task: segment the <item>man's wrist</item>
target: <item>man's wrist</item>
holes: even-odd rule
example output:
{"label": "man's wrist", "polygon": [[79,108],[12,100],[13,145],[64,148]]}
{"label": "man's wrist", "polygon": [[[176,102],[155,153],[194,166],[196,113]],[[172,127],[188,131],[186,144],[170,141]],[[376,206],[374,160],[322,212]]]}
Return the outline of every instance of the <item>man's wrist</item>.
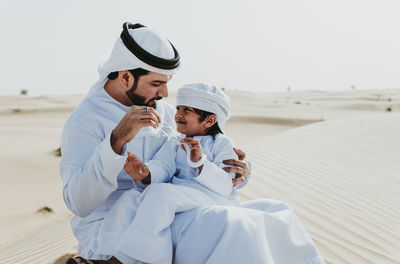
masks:
{"label": "man's wrist", "polygon": [[110,141],[110,143],[111,147],[116,154],[120,155],[122,154],[125,143],[121,140],[115,135],[115,131],[113,130],[111,134]]}

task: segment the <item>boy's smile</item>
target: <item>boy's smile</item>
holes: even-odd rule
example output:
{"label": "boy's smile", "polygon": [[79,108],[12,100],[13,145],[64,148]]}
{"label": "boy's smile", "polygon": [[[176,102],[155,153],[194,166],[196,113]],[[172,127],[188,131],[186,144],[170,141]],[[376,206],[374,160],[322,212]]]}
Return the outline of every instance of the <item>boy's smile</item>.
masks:
{"label": "boy's smile", "polygon": [[200,116],[200,115],[196,113],[192,107],[186,106],[177,106],[177,110],[175,116],[175,120],[177,127],[178,132],[179,132],[186,135],[187,136],[199,136],[206,135],[207,129],[203,122],[199,122]]}

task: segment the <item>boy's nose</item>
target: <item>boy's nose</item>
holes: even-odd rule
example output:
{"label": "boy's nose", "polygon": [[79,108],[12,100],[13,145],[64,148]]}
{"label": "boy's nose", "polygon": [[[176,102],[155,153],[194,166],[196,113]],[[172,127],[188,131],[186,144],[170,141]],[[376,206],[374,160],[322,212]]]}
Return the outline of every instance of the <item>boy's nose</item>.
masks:
{"label": "boy's nose", "polygon": [[178,118],[182,118],[183,114],[182,116],[183,111],[180,109],[179,108],[176,112],[175,117]]}

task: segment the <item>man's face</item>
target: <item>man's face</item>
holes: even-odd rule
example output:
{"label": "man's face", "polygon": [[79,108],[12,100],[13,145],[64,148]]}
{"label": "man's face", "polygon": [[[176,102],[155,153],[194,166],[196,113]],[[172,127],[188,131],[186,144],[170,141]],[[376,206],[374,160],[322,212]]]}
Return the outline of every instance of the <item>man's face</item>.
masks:
{"label": "man's face", "polygon": [[126,92],[127,95],[134,105],[150,106],[151,107],[156,108],[156,101],[168,96],[167,83],[172,77],[171,75],[166,75],[153,72],[149,72],[147,75],[143,75],[134,81],[132,88]]}

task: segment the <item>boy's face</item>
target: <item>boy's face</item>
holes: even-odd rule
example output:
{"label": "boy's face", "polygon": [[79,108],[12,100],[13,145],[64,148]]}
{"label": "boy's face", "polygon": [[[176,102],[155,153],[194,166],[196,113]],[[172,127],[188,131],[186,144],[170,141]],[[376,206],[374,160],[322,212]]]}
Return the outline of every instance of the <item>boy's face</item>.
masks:
{"label": "boy's face", "polygon": [[207,131],[207,128],[204,121],[202,122],[199,121],[200,117],[200,115],[196,113],[192,107],[187,106],[183,106],[181,105],[182,106],[177,106],[177,110],[175,116],[175,121],[177,125],[177,130],[181,133],[191,137],[194,136],[199,136],[206,135]]}

